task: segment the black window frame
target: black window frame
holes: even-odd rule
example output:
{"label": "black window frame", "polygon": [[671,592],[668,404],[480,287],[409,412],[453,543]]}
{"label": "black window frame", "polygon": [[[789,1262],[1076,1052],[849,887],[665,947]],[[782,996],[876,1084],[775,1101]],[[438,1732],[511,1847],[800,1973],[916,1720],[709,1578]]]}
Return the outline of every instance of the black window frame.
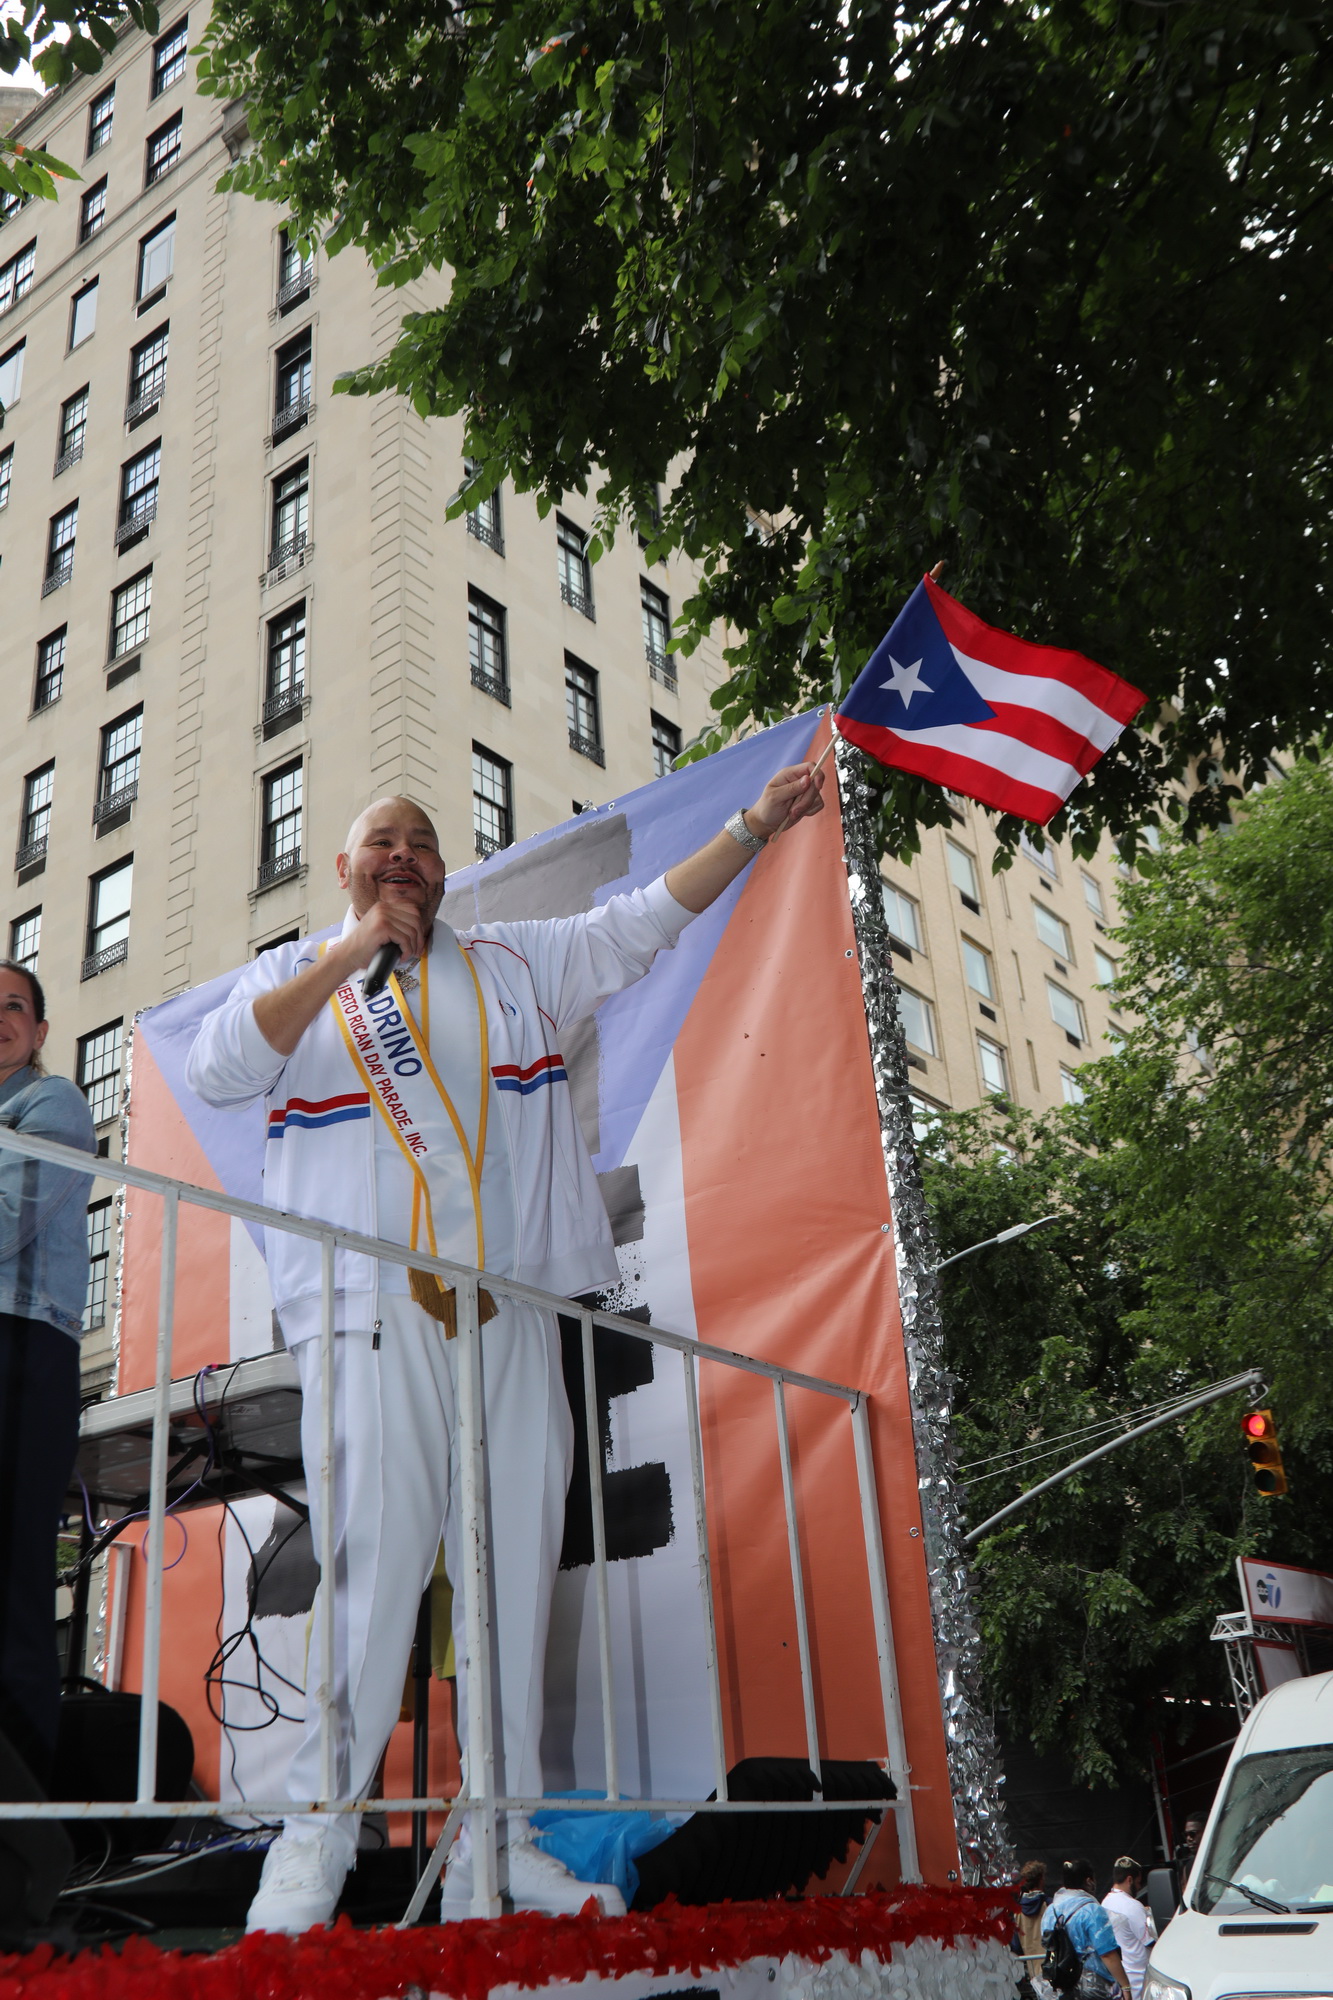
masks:
{"label": "black window frame", "polygon": [[88,122],[85,157],[90,158],[110,142],[113,133],[116,86],[114,82],[90,102],[88,110]]}
{"label": "black window frame", "polygon": [[[272,571],[303,551],[309,544],[310,484],[310,460],[308,456],[286,467],[271,479],[271,508],[268,569]],[[303,513],[304,525],[280,543],[278,537],[279,514],[288,501],[303,496],[305,503]],[[284,494],[284,487],[299,479],[301,484],[292,486],[291,494]]]}
{"label": "black window frame", "polygon": [[136,545],[146,537],[158,511],[161,477],[162,440],[161,436],[121,464],[117,520],[115,536],[117,548],[122,552]]}
{"label": "black window frame", "polygon": [[[567,650],[564,656],[568,742],[570,749],[603,767],[605,763],[600,692],[600,677],[597,670]],[[581,726],[591,721],[591,730]]]}
{"label": "black window frame", "polygon": [[[95,276],[71,295],[69,317],[67,351],[72,352],[86,344],[96,334],[97,300],[101,280]],[[85,333],[78,334],[78,326],[81,309],[88,298],[93,299],[93,324]]]}
{"label": "black window frame", "polygon": [[152,81],[150,102],[156,100],[185,76],[188,60],[188,13],[170,28],[165,31],[155,40],[153,50]]}
{"label": "black window frame", "polygon": [[148,135],[145,141],[144,168],[144,189],[149,188],[157,184],[179,165],[183,149],[183,112],[179,111]]}
{"label": "black window frame", "polygon": [[[505,554],[501,505],[501,488],[498,483],[494,490],[465,514],[468,534],[503,558]],[[464,465],[465,480],[472,478],[478,469],[476,460],[465,460]]]}
{"label": "black window frame", "polygon": [[[164,393],[169,351],[170,320],[167,320],[133,345],[130,351],[129,374],[125,423],[132,427],[154,413],[160,405]],[[144,356],[161,342],[161,355],[145,369]]]}
{"label": "black window frame", "polygon": [[[673,692],[679,687],[673,656],[667,649],[671,634],[670,600],[666,592],[645,577],[640,577],[641,623],[645,654],[651,677]],[[664,644],[654,645],[654,627],[660,628]]]}
{"label": "black window frame", "polygon": [[[297,756],[261,777],[261,808],[259,888],[266,888],[297,875],[301,869],[304,832],[304,756]],[[295,777],[298,788],[294,806],[288,805],[283,811],[275,811],[282,784]],[[289,828],[294,819],[297,837],[294,846],[287,842],[279,847],[278,838],[281,829]]]}
{"label": "black window frame", "polygon": [[83,1333],[92,1332],[105,1326],[111,1297],[111,1255],[115,1228],[114,1197],[106,1197],[87,1206],[86,1217],[88,1252],[88,1280],[82,1324]]}
{"label": "black window frame", "polygon": [[[113,587],[111,597],[108,654],[108,666],[133,653],[147,642],[151,628],[153,566],[151,563],[131,577]],[[130,620],[118,619],[118,605],[146,582],[146,603],[135,606]],[[144,621],[143,629],[122,644],[117,645],[117,634],[128,629],[132,622],[136,623],[142,617]]]}
{"label": "black window frame", "polygon": [[[78,1037],[75,1082],[87,1101],[95,1126],[112,1122],[119,1114],[119,1082],[123,1066],[124,1018],[120,1017]],[[98,1085],[109,1085],[109,1091],[98,1092]],[[108,1094],[111,1100],[109,1109],[106,1104]]]}
{"label": "black window frame", "polygon": [[[77,499],[49,518],[46,562],[44,571],[43,596],[66,584],[72,575],[77,535],[79,504]],[[63,523],[69,523],[69,533],[62,539],[57,537]]]}
{"label": "black window frame", "polygon": [[141,703],[102,725],[100,730],[96,798],[94,808],[94,823],[101,825],[114,816],[121,824],[138,797],[142,753],[143,707]]}
{"label": "black window frame", "polygon": [[469,656],[471,685],[506,706],[511,703],[506,607],[473,586],[468,587]]}
{"label": "black window frame", "polygon": [[8,505],[12,483],[14,448],[12,443],[0,449],[0,512]]}
{"label": "black window frame", "polygon": [[[145,312],[165,296],[174,272],[174,244],[178,218],[174,211],[139,238],[136,265],[135,302],[137,313]],[[168,270],[151,284],[146,283],[148,256],[165,237],[169,242]]]}
{"label": "black window frame", "polygon": [[20,816],[15,866],[20,872],[45,857],[49,847],[50,827],[53,810],[55,759],[51,758],[23,775]]}
{"label": "black window frame", "polygon": [[[474,739],[472,747],[473,813],[474,847],[479,860],[512,846],[514,837],[513,791],[513,768],[511,762]],[[486,783],[491,783],[499,793],[499,798],[483,788]]]}
{"label": "black window frame", "polygon": [[265,627],[265,675],[262,723],[265,738],[274,735],[298,721],[304,709],[308,627],[307,600],[303,597],[269,618]]}
{"label": "black window frame", "polygon": [[589,536],[566,516],[557,513],[557,555],[561,600],[591,621],[595,621],[595,607],[592,588],[591,565],[588,554]]}
{"label": "black window frame", "polygon": [[650,711],[655,779],[669,775],[674,767],[674,758],[679,755],[683,746],[682,732],[678,725],[655,711]]}
{"label": "black window frame", "polygon": [[[37,241],[35,237],[0,265],[0,316],[12,310],[32,288],[35,278],[35,257]],[[3,284],[8,274],[13,274],[8,297],[3,297]]]}
{"label": "black window frame", "polygon": [[[128,939],[131,914],[134,857],[131,853],[88,877],[88,894],[84,956],[80,976],[85,981],[123,962],[128,957]],[[99,894],[104,884],[121,874],[129,875],[131,901],[124,910],[98,921],[97,914]],[[121,923],[126,927],[121,937],[106,942],[105,933]]]}
{"label": "black window frame", "polygon": [[86,243],[105,227],[108,180],[104,174],[101,179],[86,190],[80,200],[80,215],[78,240],[80,244]]}
{"label": "black window frame", "polygon": [[[304,257],[299,246],[299,239],[294,238],[291,231],[285,225],[279,231],[278,278],[275,300],[275,310],[283,316],[309,297],[313,279],[314,257]],[[288,267],[294,258],[296,267],[293,271]]]}
{"label": "black window frame", "polygon": [[[87,384],[63,401],[60,410],[60,423],[57,443],[58,447],[53,476],[58,476],[82,458],[86,436],[91,385]],[[71,421],[71,414],[81,401],[83,410]]]}
{"label": "black window frame", "polygon": [[[312,407],[313,381],[313,327],[308,324],[277,350],[274,359],[274,385],[271,442],[275,443],[307,425]],[[296,384],[295,394],[291,393],[293,380]]]}
{"label": "black window frame", "polygon": [[38,713],[53,705],[61,696],[66,663],[68,628],[66,623],[38,639],[32,713]]}
{"label": "black window frame", "polygon": [[[13,962],[37,973],[40,950],[41,923],[43,906],[39,904],[12,919],[9,928],[9,956]],[[26,954],[21,951],[23,927],[36,921],[36,933],[31,952]]]}

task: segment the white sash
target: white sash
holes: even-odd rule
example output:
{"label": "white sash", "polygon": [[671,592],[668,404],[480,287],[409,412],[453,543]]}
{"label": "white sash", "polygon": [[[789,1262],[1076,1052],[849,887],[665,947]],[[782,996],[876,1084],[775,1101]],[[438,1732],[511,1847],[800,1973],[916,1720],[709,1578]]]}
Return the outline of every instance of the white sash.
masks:
{"label": "white sash", "polygon": [[[330,1001],[351,1060],[414,1177],[408,1247],[481,1267],[486,1260],[481,1191],[491,1088],[487,1023],[481,991],[470,959],[447,929],[440,948],[420,960],[419,1018],[413,1014],[396,975],[373,1001],[365,1002],[359,980],[341,985]],[[456,1329],[454,1292],[433,1274],[409,1270],[410,1295],[453,1336]],[[430,1027],[432,1002],[449,1029],[433,1052]],[[483,1290],[480,1318],[487,1321],[497,1309]]]}

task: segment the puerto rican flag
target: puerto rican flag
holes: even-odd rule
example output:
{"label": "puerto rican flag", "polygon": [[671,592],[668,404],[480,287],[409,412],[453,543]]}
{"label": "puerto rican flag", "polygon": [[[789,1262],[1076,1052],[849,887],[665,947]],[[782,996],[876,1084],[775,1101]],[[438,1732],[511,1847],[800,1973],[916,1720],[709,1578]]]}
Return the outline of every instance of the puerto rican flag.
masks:
{"label": "puerto rican flag", "polygon": [[923,578],[834,717],[840,733],[888,767],[903,769],[965,794],[984,805],[1045,826],[1144,704],[1147,697],[1115,674],[1076,652],[1023,641],[983,622],[928,577]]}

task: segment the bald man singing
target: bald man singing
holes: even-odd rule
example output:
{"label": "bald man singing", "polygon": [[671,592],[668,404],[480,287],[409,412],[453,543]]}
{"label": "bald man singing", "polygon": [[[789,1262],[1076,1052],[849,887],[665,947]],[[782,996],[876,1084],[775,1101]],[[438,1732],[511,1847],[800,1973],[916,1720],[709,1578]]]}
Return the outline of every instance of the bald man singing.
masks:
{"label": "bald man singing", "polygon": [[[350,907],[336,941],[277,946],[247,968],[226,1003],[203,1021],[187,1067],[191,1088],[215,1107],[268,1103],[265,1202],[569,1297],[618,1280],[611,1230],[563,1068],[559,1038],[607,997],[639,979],[779,830],[820,809],[823,774],[805,763],[783,770],[706,845],[652,884],[573,917],[452,930],[437,919],[446,871],[430,817],[408,798],[380,798],[354,822],[336,868]],[[337,1797],[366,1797],[397,1716],[420,1601],[442,1539],[449,1575],[458,1577],[461,1512],[455,1433],[457,1374],[453,1298],[431,1274],[338,1251],[336,1260],[335,1417]],[[513,1798],[542,1795],[543,1665],[571,1465],[572,1433],[553,1314],[483,1294],[484,1423],[489,1457],[494,1640],[498,1667],[497,1790]],[[354,1814],[292,1816],[269,1851],[247,1928],[295,1933],[331,1919],[358,1844]],[[275,1307],[303,1386],[302,1441],[315,1541],[319,1545],[321,1262],[317,1243],[271,1230],[266,1247]],[[501,1825],[501,1885],[514,1909],[577,1912],[592,1894],[611,1915],[625,1908],[614,1886],[580,1882],[533,1844],[524,1818]],[[320,1618],[316,1607],[308,1665],[305,1732],[290,1765],[286,1795],[296,1803],[319,1795]],[[441,1906],[446,1919],[470,1914],[471,1850],[462,1838],[447,1864]],[[367,1001],[361,976],[385,943],[403,954],[389,986]],[[467,1665],[460,1592],[454,1597],[460,1735],[466,1743]]]}

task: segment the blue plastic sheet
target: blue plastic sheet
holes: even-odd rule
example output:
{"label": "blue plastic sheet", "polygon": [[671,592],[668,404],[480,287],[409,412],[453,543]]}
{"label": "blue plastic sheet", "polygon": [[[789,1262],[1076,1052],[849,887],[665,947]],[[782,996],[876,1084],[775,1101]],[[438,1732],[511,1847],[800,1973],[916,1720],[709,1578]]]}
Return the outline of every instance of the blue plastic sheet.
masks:
{"label": "blue plastic sheet", "polygon": [[[543,1810],[532,1815],[531,1824],[537,1844],[569,1870],[581,1882],[615,1884],[629,1906],[640,1885],[635,1859],[660,1844],[677,1828],[678,1819],[645,1811],[594,1813],[562,1813],[557,1810]],[[553,1798],[604,1799],[602,1791],[578,1790],[546,1795]]]}

